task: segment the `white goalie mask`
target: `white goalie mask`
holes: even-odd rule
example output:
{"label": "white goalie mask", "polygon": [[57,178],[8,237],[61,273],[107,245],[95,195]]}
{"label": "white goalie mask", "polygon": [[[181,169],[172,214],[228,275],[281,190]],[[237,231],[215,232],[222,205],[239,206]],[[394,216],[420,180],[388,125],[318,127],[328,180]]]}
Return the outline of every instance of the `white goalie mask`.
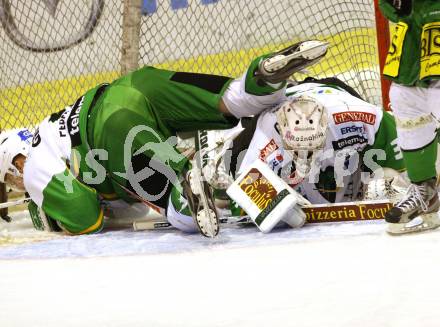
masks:
{"label": "white goalie mask", "polygon": [[22,175],[17,168],[13,164],[14,159],[19,153],[27,157],[30,149],[33,134],[26,129],[14,129],[4,132],[0,132],[0,182],[5,182],[5,178],[6,174],[10,174],[14,177],[22,177]]}
{"label": "white goalie mask", "polygon": [[309,173],[313,163],[316,159],[319,151],[323,149],[326,140],[328,120],[326,111],[324,106],[313,98],[306,96],[301,96],[297,98],[288,100],[281,104],[276,113],[284,148],[291,153],[296,167],[296,173],[298,177],[305,178]]}

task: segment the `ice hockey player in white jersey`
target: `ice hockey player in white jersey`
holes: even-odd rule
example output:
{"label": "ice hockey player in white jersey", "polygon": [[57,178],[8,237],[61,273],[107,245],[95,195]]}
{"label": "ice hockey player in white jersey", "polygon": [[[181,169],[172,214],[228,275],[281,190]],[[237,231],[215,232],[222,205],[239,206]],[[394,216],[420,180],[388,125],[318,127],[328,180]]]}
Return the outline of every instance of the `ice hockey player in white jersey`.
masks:
{"label": "ice hockey player in white jersey", "polygon": [[364,101],[352,89],[336,79],[310,80],[287,89],[288,100],[278,106],[242,123],[246,126],[244,130],[233,142],[230,167],[233,174],[239,173],[251,162],[258,158],[264,161],[291,185],[297,187],[312,203],[338,202],[359,200],[359,196],[362,191],[360,177],[360,171],[372,171],[380,167],[385,167],[400,171],[404,169],[401,153],[396,143],[396,133],[394,117],[380,108]]}
{"label": "ice hockey player in white jersey", "polygon": [[[376,176],[380,176],[382,166],[398,173],[404,170],[402,156],[396,142],[397,137],[394,116],[380,108],[364,101],[352,88],[335,78],[330,78],[319,80],[309,78],[305,81],[287,89],[288,100],[252,118],[243,118],[240,125],[231,130],[203,132],[206,145],[204,154],[206,161],[205,176],[211,176],[210,181],[216,189],[224,189],[257,159],[263,161],[286,182],[313,203],[356,201],[361,200],[371,172],[376,171]],[[217,151],[208,151],[217,145]],[[219,153],[223,161],[218,163]]]}

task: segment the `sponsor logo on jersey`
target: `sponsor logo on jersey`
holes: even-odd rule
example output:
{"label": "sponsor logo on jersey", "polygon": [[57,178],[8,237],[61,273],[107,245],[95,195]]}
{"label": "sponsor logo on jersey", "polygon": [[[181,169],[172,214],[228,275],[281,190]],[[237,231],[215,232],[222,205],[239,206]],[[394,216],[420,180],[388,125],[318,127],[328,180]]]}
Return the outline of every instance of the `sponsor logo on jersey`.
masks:
{"label": "sponsor logo on jersey", "polygon": [[272,201],[276,197],[278,193],[274,187],[260,171],[256,168],[252,168],[243,179],[239,184],[239,186],[251,200],[260,210],[264,210]]}
{"label": "sponsor logo on jersey", "polygon": [[37,130],[36,130],[32,140],[32,147],[37,147],[41,142],[41,138],[39,133],[39,129],[37,127]]}
{"label": "sponsor logo on jersey", "polygon": [[334,113],[333,118],[335,122],[336,125],[349,122],[363,122],[370,125],[374,125],[376,120],[376,115],[372,113],[356,111],[349,111],[345,112]]}
{"label": "sponsor logo on jersey", "polygon": [[279,147],[275,141],[274,139],[271,139],[269,143],[262,149],[260,150],[260,154],[259,156],[260,160],[265,161],[268,156],[279,148]]}
{"label": "sponsor logo on jersey", "polygon": [[285,135],[284,134],[285,139],[291,141],[296,142],[313,141],[317,139],[325,137],[324,133],[322,132],[317,133],[309,136],[295,136],[289,131],[287,131]]}
{"label": "sponsor logo on jersey", "polygon": [[395,25],[394,30],[389,49],[386,59],[383,74],[393,77],[397,77],[399,74],[400,67],[403,48],[404,43],[408,29],[409,25],[405,23],[401,21]]}
{"label": "sponsor logo on jersey", "polygon": [[200,150],[200,155],[202,159],[202,168],[206,167],[206,166],[208,163],[208,159],[209,159],[208,155],[204,149],[208,148],[208,131],[206,130],[201,130],[198,135],[198,138]]}
{"label": "sponsor logo on jersey", "polygon": [[366,129],[362,126],[357,126],[353,125],[353,126],[342,127],[340,130],[342,135],[348,134],[349,133],[353,133],[364,134],[365,130]]}
{"label": "sponsor logo on jersey", "polygon": [[19,130],[18,135],[22,141],[29,141],[27,142],[31,141],[29,139],[33,137],[33,135],[29,130],[25,129],[20,131]]}
{"label": "sponsor logo on jersey", "polygon": [[421,37],[421,47],[420,78],[421,79],[429,77],[436,77],[440,75],[440,22],[432,22],[424,25]]}
{"label": "sponsor logo on jersey", "polygon": [[70,114],[66,121],[67,129],[69,135],[71,140],[71,147],[75,147],[81,144],[80,132],[79,125],[79,118],[84,99],[84,96],[83,96],[77,100],[73,106],[70,112]]}
{"label": "sponsor logo on jersey", "polygon": [[367,143],[367,139],[365,137],[357,135],[353,135],[355,136],[352,136],[335,141],[332,142],[334,150],[339,150],[344,148],[350,146],[356,145],[363,144]]}
{"label": "sponsor logo on jersey", "polygon": [[66,110],[66,108],[64,108],[64,109],[58,112],[54,113],[51,114],[49,118],[49,122],[52,122],[53,123],[59,120],[62,115]]}
{"label": "sponsor logo on jersey", "polygon": [[[68,136],[68,134],[66,122],[70,112],[70,110],[65,110],[58,119],[59,129],[59,136],[62,138]],[[52,119],[52,116],[51,117]]]}
{"label": "sponsor logo on jersey", "polygon": [[282,163],[284,159],[282,155],[281,154],[277,154],[274,159],[271,160],[269,164],[269,165],[273,171],[274,170]]}

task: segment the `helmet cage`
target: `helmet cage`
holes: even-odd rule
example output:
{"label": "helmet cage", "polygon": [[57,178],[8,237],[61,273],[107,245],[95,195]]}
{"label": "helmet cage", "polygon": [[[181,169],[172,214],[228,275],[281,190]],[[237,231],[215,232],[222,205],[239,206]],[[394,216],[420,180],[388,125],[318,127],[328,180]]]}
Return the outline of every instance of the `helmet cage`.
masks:
{"label": "helmet cage", "polygon": [[316,160],[318,155],[325,145],[328,122],[327,114],[324,106],[313,98],[306,96],[301,96],[294,99],[290,99],[284,102],[277,111],[277,120],[281,133],[284,148],[292,155],[292,159],[295,165],[297,175],[304,178],[308,175],[313,164]]}

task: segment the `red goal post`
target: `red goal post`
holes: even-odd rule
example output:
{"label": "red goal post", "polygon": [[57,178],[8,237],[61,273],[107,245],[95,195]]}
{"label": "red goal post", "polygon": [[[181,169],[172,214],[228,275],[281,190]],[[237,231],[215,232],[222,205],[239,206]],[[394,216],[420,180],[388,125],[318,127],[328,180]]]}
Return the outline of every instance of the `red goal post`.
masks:
{"label": "red goal post", "polygon": [[[382,72],[385,64],[386,59],[390,44],[390,32],[389,23],[385,17],[381,13],[379,9],[379,0],[374,0],[375,11],[376,25],[377,34],[378,54],[379,58],[380,72]],[[391,82],[383,77],[382,74],[381,81],[381,88],[383,108],[386,110],[390,110],[390,105],[389,94],[390,86]]]}

